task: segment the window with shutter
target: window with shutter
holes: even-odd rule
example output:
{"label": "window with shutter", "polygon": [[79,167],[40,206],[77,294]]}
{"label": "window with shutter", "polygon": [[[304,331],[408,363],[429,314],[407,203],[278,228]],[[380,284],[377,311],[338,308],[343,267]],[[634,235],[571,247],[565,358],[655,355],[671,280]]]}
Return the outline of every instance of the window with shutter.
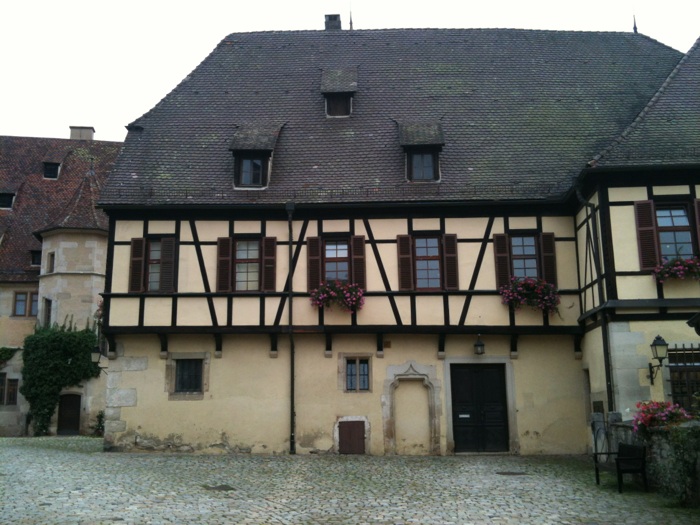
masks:
{"label": "window with shutter", "polygon": [[459,289],[457,250],[457,236],[453,234],[447,235],[419,235],[415,236],[403,235],[397,236],[399,283],[399,289],[404,291],[411,290],[440,290],[453,291]]}
{"label": "window with shutter", "polygon": [[339,281],[345,283],[351,282],[358,285],[364,289],[366,285],[365,250],[365,236],[353,236],[349,238],[333,238],[323,239],[319,237],[310,237],[307,242],[307,256],[308,290],[316,289],[322,282]]}
{"label": "window with shutter", "polygon": [[554,233],[514,232],[510,234],[495,234],[493,238],[497,289],[510,283],[511,278],[540,278],[557,287],[556,250]]}
{"label": "window with shutter", "polygon": [[174,237],[164,237],[147,239],[141,238],[131,239],[131,250],[129,284],[129,292],[138,293],[146,291],[151,292],[172,293],[175,288],[176,254],[177,245]]}
{"label": "window with shutter", "polygon": [[[635,202],[634,206],[640,265],[640,270],[652,270],[660,263],[675,259],[689,259],[697,256],[700,245],[700,200],[694,200],[692,210],[688,203],[665,203],[648,200]],[[691,216],[692,211],[696,212],[694,221]]]}
{"label": "window with shutter", "polygon": [[243,238],[218,238],[217,243],[217,292],[275,291],[276,283],[276,237],[254,238]]}

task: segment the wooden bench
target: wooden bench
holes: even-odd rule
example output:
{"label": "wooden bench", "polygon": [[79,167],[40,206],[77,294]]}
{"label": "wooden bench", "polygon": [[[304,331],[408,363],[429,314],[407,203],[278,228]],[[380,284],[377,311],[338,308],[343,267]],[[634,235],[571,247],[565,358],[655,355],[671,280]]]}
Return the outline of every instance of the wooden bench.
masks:
{"label": "wooden bench", "polygon": [[614,469],[617,475],[618,491],[622,494],[623,474],[641,474],[645,491],[648,491],[648,485],[646,471],[646,447],[642,446],[619,443],[617,452],[597,452],[593,453],[595,468],[596,483],[600,485],[600,469],[606,469],[613,470],[613,466],[612,462],[606,461],[601,461],[601,459],[607,459],[611,457],[615,458]]}

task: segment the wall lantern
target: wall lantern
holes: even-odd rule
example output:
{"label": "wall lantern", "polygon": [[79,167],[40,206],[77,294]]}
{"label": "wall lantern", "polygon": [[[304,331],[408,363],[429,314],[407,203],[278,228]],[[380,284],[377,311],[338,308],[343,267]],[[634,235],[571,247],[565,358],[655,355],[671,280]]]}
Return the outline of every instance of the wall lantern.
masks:
{"label": "wall lantern", "polygon": [[476,342],[474,344],[474,353],[477,355],[483,355],[485,352],[485,346],[484,342],[482,342],[480,338],[480,333],[479,335],[478,333]]}
{"label": "wall lantern", "polygon": [[659,365],[653,365],[649,363],[649,377],[651,385],[654,385],[654,380],[659,370],[663,366],[662,362],[666,359],[668,351],[668,343],[658,334],[650,345],[654,359],[658,361]]}

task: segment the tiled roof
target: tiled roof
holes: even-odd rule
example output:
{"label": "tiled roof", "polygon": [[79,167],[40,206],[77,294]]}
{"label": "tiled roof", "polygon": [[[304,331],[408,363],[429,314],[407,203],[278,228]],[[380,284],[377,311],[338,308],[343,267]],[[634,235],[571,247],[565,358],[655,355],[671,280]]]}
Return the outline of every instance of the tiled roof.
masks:
{"label": "tiled roof", "polygon": [[[296,203],[541,199],[561,197],[587,162],[614,140],[636,117],[682,58],[682,54],[645,36],[631,33],[576,32],[528,30],[399,29],[395,30],[269,32],[228,35],[206,59],[162,101],[131,125],[124,151],[100,200],[107,206],[203,204],[208,205],[278,205],[293,199]],[[237,128],[262,122],[284,122],[275,149],[269,188],[258,191],[233,190],[233,157],[229,148]],[[399,124],[406,122],[440,122],[445,143],[440,156],[440,183],[406,182],[404,152],[399,140]],[[326,118],[321,83],[324,70],[357,70],[357,85],[350,118]]]}
{"label": "tiled roof", "polygon": [[630,126],[604,151],[590,163],[594,167],[653,166],[667,166],[700,165],[700,38],[694,45],[666,80],[649,103]]}
{"label": "tiled roof", "polygon": [[[37,280],[39,268],[31,265],[30,252],[41,250],[41,244],[36,234],[58,228],[95,229],[108,230],[105,212],[95,210],[94,204],[121,147],[121,143],[98,141],[1,136],[0,141],[0,193],[15,193],[15,198],[11,210],[0,210],[0,231],[6,230],[0,246],[0,282],[28,282]],[[58,179],[44,179],[43,162],[62,162]]]}

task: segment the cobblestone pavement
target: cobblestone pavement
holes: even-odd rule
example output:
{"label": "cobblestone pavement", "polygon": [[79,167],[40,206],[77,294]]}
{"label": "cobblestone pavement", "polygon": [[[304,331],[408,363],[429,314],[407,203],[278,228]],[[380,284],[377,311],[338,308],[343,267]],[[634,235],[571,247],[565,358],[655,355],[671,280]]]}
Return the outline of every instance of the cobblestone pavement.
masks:
{"label": "cobblestone pavement", "polygon": [[700,524],[700,511],[683,509],[657,494],[647,494],[630,481],[622,495],[618,494],[613,476],[605,472],[601,487],[595,485],[592,465],[582,458],[497,456],[417,457],[197,455],[133,453],[101,453],[101,440],[90,438],[0,438],[0,524],[68,524],[93,525],[112,524],[368,524],[397,525],[468,524],[481,525],[572,524],[581,525],[626,524],[683,525]]}

